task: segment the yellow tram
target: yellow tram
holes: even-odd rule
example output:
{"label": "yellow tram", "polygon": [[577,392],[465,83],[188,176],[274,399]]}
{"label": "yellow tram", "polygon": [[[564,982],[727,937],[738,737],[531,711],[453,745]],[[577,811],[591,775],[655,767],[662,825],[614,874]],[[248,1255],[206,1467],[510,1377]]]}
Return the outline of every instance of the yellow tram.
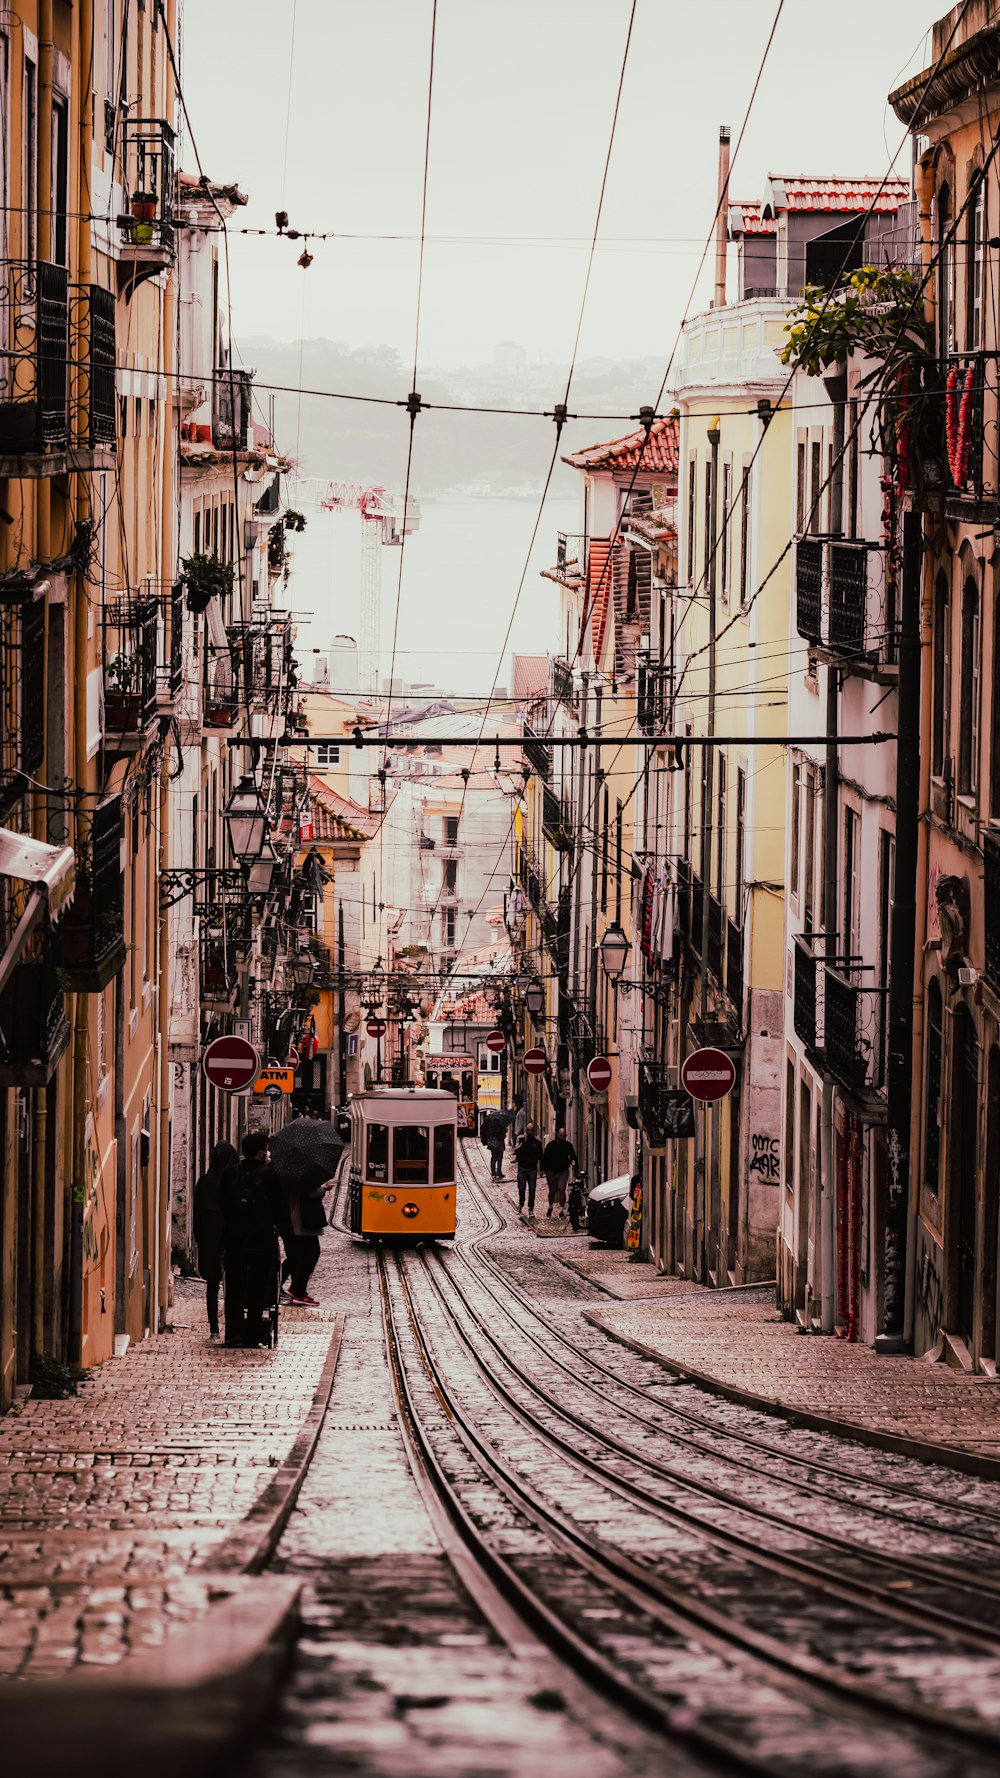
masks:
{"label": "yellow tram", "polygon": [[350,1103],[351,1143],[348,1208],[350,1232],[370,1240],[418,1240],[454,1238],[456,1221],[456,1134],[459,1110],[454,1094],[446,1090],[377,1087],[353,1096]]}
{"label": "yellow tram", "polygon": [[456,1099],[458,1108],[458,1131],[461,1136],[476,1135],[478,1124],[478,1066],[475,1057],[462,1054],[434,1054],[424,1054],[423,1063],[424,1084],[426,1089],[447,1091]]}

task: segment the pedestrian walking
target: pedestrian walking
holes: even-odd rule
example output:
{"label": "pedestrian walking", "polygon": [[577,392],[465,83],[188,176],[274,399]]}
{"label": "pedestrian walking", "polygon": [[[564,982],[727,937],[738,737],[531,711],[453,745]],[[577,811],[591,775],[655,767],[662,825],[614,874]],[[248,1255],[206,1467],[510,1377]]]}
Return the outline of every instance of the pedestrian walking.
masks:
{"label": "pedestrian walking", "polygon": [[283,1239],[285,1258],[281,1268],[282,1298],[294,1306],[318,1306],[318,1300],[309,1293],[309,1283],[320,1256],[321,1246],[320,1233],[326,1227],[327,1215],[325,1197],[336,1181],[330,1180],[321,1185],[307,1189],[286,1188],[287,1225]]}
{"label": "pedestrian walking", "polygon": [[224,1175],[221,1194],[224,1225],[224,1253],[226,1345],[254,1347],[268,1344],[264,1315],[276,1304],[280,1260],[279,1232],[287,1245],[291,1233],[281,1185],[269,1165],[267,1132],[255,1131],[244,1137],[242,1147],[243,1160]]}
{"label": "pedestrian walking", "polygon": [[551,1217],[554,1209],[565,1210],[570,1172],[577,1164],[576,1150],[567,1138],[565,1127],[559,1125],[553,1138],[544,1147],[541,1158],[541,1165],[546,1178],[548,1193],[548,1204],[546,1215]]}
{"label": "pedestrian walking", "polygon": [[480,1127],[481,1139],[491,1156],[491,1178],[495,1181],[501,1181],[503,1177],[503,1157],[508,1128],[512,1120],[513,1113],[499,1110],[491,1110],[483,1116]]}
{"label": "pedestrian walking", "polygon": [[529,1218],[534,1215],[538,1165],[542,1154],[542,1147],[535,1133],[533,1123],[527,1121],[524,1134],[514,1150],[514,1156],[517,1168],[517,1182],[519,1210],[523,1214],[526,1198]]}
{"label": "pedestrian walking", "polygon": [[516,1149],[517,1144],[523,1139],[528,1121],[528,1114],[521,1094],[515,1094],[513,1100],[514,1112],[510,1135],[510,1141],[512,1150]]}
{"label": "pedestrian walking", "polygon": [[196,1181],[193,1200],[193,1232],[198,1254],[199,1269],[206,1286],[206,1301],[210,1340],[219,1339],[219,1293],[223,1275],[224,1218],[222,1204],[222,1188],[225,1175],[239,1163],[238,1152],[230,1142],[220,1141],[213,1150],[207,1170]]}

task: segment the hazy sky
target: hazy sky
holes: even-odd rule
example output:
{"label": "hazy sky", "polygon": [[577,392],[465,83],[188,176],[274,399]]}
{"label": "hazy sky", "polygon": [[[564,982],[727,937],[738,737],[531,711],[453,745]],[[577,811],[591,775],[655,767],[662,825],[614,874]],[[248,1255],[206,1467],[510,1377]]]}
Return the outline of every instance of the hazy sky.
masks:
{"label": "hazy sky", "polygon": [[[233,239],[231,258],[236,332],[286,339],[325,336],[354,347],[388,342],[412,358],[432,0],[185,0],[182,43],[184,88],[203,163],[212,178],[237,181],[251,201],[235,224],[272,227],[275,209],[287,208],[293,226],[368,238],[311,242],[314,264],[304,273],[295,263],[302,246],[269,237]],[[534,356],[570,356],[630,10],[629,0],[438,0],[420,362],[441,366],[488,360],[497,341],[516,339]],[[777,0],[639,0],[580,352],[624,358],[669,351],[714,207],[718,125],[730,122],[735,143]],[[944,0],[839,0],[833,9],[787,0],[730,189],[734,198],[757,195],[767,172],[882,175],[900,146],[904,132],[884,102],[888,89],[927,63],[927,33]],[[182,164],[196,170],[189,141]]]}

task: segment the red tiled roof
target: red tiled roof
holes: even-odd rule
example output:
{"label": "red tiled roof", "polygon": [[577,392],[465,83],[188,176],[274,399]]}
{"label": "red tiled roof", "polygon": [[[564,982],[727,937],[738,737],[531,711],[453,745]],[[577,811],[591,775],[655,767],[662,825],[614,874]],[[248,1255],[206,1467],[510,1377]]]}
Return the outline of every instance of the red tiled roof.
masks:
{"label": "red tiled roof", "polygon": [[[572,467],[590,470],[609,470],[632,471],[638,463],[645,436],[642,428],[633,433],[606,443],[594,445],[567,455],[562,460]],[[646,449],[642,451],[640,473],[677,476],[678,461],[679,421],[672,416],[653,421]]]}
{"label": "red tiled roof", "polygon": [[873,209],[877,212],[895,212],[909,197],[909,181],[902,178],[870,178],[816,177],[771,174],[768,179],[764,205],[773,213],[778,210],[801,213],[849,213]]}
{"label": "red tiled roof", "polygon": [[548,657],[544,655],[528,655],[514,654],[513,659],[513,678],[512,695],[515,700],[534,697],[548,693]]}
{"label": "red tiled roof", "polygon": [[364,840],[371,838],[378,830],[381,815],[372,813],[332,789],[322,778],[309,774],[309,792],[312,809],[315,840],[319,842],[349,839]]}
{"label": "red tiled roof", "polygon": [[729,228],[731,235],[758,236],[775,236],[777,226],[773,216],[763,217],[761,213],[762,207],[759,202],[734,202],[730,206]]}

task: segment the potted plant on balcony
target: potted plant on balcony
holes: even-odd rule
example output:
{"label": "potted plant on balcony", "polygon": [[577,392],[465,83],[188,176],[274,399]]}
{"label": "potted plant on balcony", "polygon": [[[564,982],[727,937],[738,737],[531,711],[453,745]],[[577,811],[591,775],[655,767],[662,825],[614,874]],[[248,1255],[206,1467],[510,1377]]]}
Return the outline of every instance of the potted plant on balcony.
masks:
{"label": "potted plant on balcony", "polygon": [[132,194],[130,206],[132,220],[130,229],[132,241],[137,244],[151,244],[153,237],[157,206],[156,192],[142,189]]}
{"label": "potted plant on balcony", "polygon": [[107,662],[104,675],[104,695],[106,727],[110,730],[120,733],[135,733],[141,728],[143,703],[140,660],[135,654],[118,653]]}
{"label": "potted plant on balcony", "polygon": [[204,613],[213,597],[231,593],[233,588],[234,571],[232,562],[224,562],[215,556],[196,553],[182,560],[181,566],[187,590],[187,603],[189,611],[193,614]]}

